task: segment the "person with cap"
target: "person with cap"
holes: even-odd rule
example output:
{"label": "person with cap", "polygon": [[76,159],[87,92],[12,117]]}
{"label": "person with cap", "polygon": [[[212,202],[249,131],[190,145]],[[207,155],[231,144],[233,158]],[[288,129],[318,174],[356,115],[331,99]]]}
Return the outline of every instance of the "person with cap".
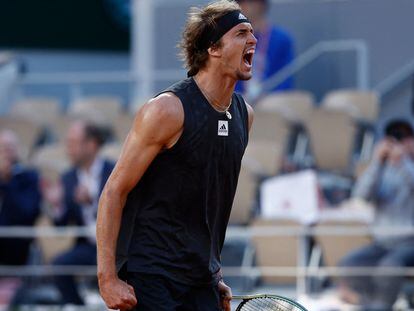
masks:
{"label": "person with cap", "polygon": [[[250,20],[255,31],[255,35],[258,41],[254,62],[253,78],[248,81],[239,81],[236,87],[236,91],[246,95],[247,99],[253,104],[261,94],[261,89],[260,84],[268,79],[292,61],[294,57],[294,43],[291,35],[286,30],[279,26],[274,25],[268,20],[267,15],[269,4],[269,0],[236,0],[239,4],[243,12]],[[288,90],[293,88],[293,79],[290,77],[278,85],[273,87],[270,92]]]}
{"label": "person with cap", "polygon": [[[353,192],[353,196],[370,201],[376,205],[376,216],[374,224],[378,229],[385,228],[413,228],[414,214],[414,132],[410,122],[402,119],[396,119],[389,122],[385,129],[385,137],[377,143],[372,160],[366,170],[356,182]],[[384,267],[405,267],[414,266],[414,235],[389,236],[385,235],[374,236],[374,242],[352,252],[342,259],[340,266],[345,267],[379,267],[378,271]],[[371,277],[366,276],[342,278],[341,282],[340,291],[342,298],[346,301],[365,305],[367,310],[391,310],[392,306],[396,299],[404,280],[402,276],[392,276],[376,275]]]}
{"label": "person with cap", "polygon": [[100,292],[107,306],[111,309],[149,311],[177,310],[206,311],[221,310],[230,311],[231,289],[224,283],[221,270],[220,255],[235,193],[242,159],[248,140],[248,133],[252,123],[253,110],[234,90],[237,80],[249,80],[252,75],[252,62],[257,42],[250,22],[241,12],[237,2],[221,0],[200,8],[192,8],[182,36],[181,46],[189,77],[173,85],[150,100],[138,111],[118,161],[104,189],[99,203],[97,227],[98,277]]}

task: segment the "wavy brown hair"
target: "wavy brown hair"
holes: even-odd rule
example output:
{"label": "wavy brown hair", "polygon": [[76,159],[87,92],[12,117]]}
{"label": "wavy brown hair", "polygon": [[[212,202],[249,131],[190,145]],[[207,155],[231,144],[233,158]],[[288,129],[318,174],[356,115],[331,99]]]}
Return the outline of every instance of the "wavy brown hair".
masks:
{"label": "wavy brown hair", "polygon": [[[217,19],[230,12],[240,10],[239,6],[236,2],[229,0],[222,0],[213,2],[202,8],[195,7],[191,8],[188,17],[179,46],[181,49],[180,55],[185,63],[185,66],[189,72],[189,76],[193,76],[206,65],[208,58],[208,53],[207,48],[202,48],[203,44],[203,39],[206,29],[210,29],[215,27]],[[215,45],[220,46],[222,40],[219,40]]]}

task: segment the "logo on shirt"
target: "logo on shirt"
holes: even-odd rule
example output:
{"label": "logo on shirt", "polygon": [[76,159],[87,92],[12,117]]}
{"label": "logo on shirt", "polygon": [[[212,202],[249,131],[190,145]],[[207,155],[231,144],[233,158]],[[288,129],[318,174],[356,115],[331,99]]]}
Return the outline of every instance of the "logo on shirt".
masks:
{"label": "logo on shirt", "polygon": [[220,120],[218,122],[218,136],[228,136],[228,121]]}
{"label": "logo on shirt", "polygon": [[238,19],[240,20],[247,19],[242,13],[239,13],[239,15]]}

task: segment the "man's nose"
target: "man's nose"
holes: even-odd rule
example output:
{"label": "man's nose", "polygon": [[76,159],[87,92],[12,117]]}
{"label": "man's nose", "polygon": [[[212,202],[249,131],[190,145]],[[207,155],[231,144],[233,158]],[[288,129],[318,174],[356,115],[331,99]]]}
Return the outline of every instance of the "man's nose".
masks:
{"label": "man's nose", "polygon": [[257,44],[255,43],[257,43],[257,39],[252,32],[251,34],[250,32],[249,41],[248,39],[249,43]]}

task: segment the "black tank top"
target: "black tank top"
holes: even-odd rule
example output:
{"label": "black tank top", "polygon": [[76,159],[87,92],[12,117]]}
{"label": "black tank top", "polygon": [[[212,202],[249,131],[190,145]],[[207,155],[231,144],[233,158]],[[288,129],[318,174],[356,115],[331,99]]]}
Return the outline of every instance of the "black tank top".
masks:
{"label": "black tank top", "polygon": [[172,92],[180,99],[184,110],[184,126],[182,134],[176,144],[171,148],[162,152],[156,157],[129,196],[125,204],[118,243],[118,267],[127,262],[128,271],[163,275],[178,282],[189,284],[209,283],[213,281],[213,276],[220,268],[220,255],[235,193],[241,164],[241,160],[248,142],[248,115],[245,103],[240,95],[233,93],[230,111],[232,118],[228,119],[225,114],[215,110],[204,97],[193,78],[188,78],[175,84],[163,92]]}

